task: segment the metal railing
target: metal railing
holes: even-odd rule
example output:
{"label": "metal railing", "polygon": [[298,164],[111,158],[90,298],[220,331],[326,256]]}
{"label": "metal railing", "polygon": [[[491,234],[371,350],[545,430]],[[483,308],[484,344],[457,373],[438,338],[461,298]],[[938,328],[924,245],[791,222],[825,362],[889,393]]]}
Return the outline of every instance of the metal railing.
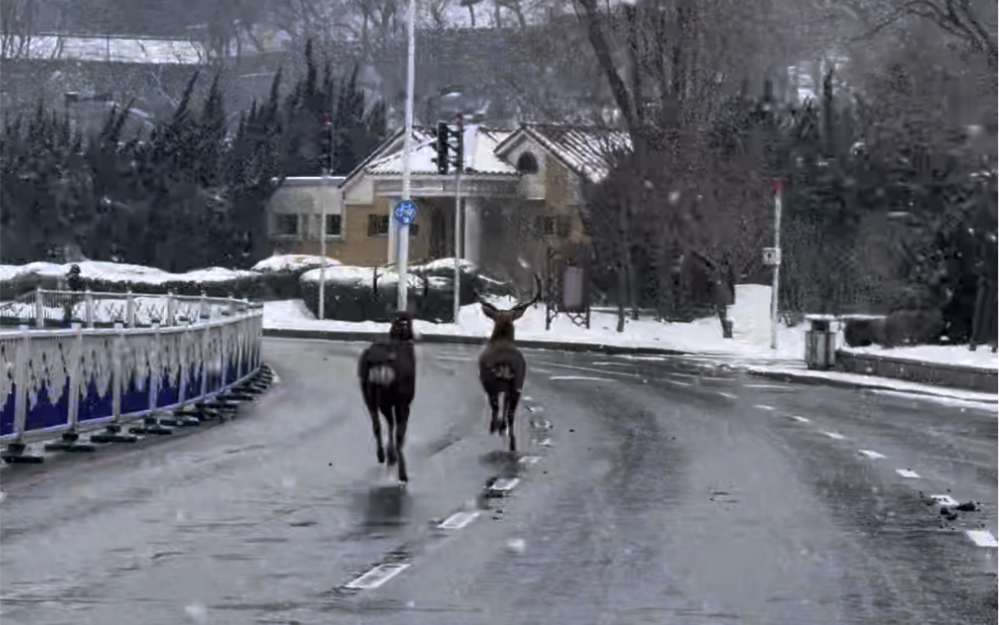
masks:
{"label": "metal railing", "polygon": [[[46,291],[39,289],[22,300],[0,306],[6,315],[16,312],[20,322],[16,329],[0,329],[0,440],[12,444],[95,427],[101,424],[124,423],[152,413],[174,409],[205,400],[226,391],[255,374],[261,368],[263,305],[229,298],[143,296],[82,292]],[[45,321],[63,322],[69,316],[69,328],[53,328]],[[117,308],[107,302],[118,302]],[[82,312],[83,321],[75,313]]]}
{"label": "metal railing", "polygon": [[186,322],[191,323],[219,319],[223,310],[233,314],[239,304],[249,304],[247,300],[238,300],[233,297],[223,298],[180,296],[174,294],[160,295],[103,292],[52,290],[37,288],[9,302],[0,303],[0,326],[18,326],[26,324],[35,328],[69,328],[73,320],[78,320],[87,328],[110,328],[120,321],[126,328],[149,327],[155,322],[170,327]]}

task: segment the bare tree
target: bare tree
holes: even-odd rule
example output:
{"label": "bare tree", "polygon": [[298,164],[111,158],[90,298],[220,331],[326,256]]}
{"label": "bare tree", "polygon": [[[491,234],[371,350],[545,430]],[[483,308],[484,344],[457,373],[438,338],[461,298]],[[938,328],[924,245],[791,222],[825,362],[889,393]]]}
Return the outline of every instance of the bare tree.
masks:
{"label": "bare tree", "polygon": [[5,0],[0,6],[0,58],[5,59],[20,58],[29,54],[38,11],[38,7],[35,0]]}

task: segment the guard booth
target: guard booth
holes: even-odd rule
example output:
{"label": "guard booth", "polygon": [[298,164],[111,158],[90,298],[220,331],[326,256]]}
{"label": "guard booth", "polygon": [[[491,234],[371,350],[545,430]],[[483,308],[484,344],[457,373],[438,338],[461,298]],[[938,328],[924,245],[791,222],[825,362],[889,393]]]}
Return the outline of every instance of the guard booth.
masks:
{"label": "guard booth", "polygon": [[548,246],[546,258],[545,293],[546,317],[546,330],[550,330],[552,321],[560,314],[564,314],[578,326],[590,328],[590,274],[592,250],[589,245],[581,243],[564,243],[559,248]]}

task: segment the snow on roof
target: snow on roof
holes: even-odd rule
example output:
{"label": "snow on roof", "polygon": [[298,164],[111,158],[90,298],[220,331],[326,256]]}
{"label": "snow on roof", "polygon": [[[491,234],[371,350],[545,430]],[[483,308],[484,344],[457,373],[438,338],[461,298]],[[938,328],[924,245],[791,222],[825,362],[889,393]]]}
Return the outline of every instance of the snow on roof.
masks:
{"label": "snow on roof", "polygon": [[630,136],[625,131],[595,129],[559,124],[526,124],[522,126],[525,132],[562,161],[576,173],[594,182],[598,182],[608,175],[610,167],[608,155],[613,151],[631,150]]}
{"label": "snow on roof", "polygon": [[[517,169],[497,156],[495,150],[499,143],[512,132],[493,129],[486,129],[474,124],[465,126],[464,137],[465,171],[469,173],[509,175],[517,175]],[[436,138],[429,128],[414,128],[414,138],[417,140],[410,157],[411,174],[437,174],[436,154]],[[371,175],[401,175],[402,145],[396,150],[375,160],[365,168],[365,172]]]}
{"label": "snow on roof", "polygon": [[[253,266],[252,270],[262,272],[292,272],[318,268],[322,263],[322,257],[314,255],[292,254],[286,254],[284,255],[274,255],[266,259],[263,259]],[[326,258],[326,267],[340,266],[340,262],[331,258]]]}

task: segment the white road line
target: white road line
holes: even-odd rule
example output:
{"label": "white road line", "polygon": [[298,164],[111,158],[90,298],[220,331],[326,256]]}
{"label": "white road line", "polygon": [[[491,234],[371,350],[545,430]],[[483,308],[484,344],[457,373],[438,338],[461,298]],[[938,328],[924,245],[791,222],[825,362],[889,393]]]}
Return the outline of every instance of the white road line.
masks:
{"label": "white road line", "polygon": [[566,381],[570,380],[581,381],[601,381],[610,382],[615,380],[605,378],[585,376],[551,376],[549,380],[561,380]]}
{"label": "white road line", "polygon": [[519,483],[521,478],[500,478],[493,483],[490,488],[491,491],[504,492],[511,492]]}
{"label": "white road line", "polygon": [[966,534],[978,547],[990,547],[994,548],[999,547],[999,543],[995,537],[991,532],[983,530],[967,530]]}
{"label": "white road line", "polygon": [[858,450],[861,454],[873,459],[882,459],[886,458],[886,456],[878,452],[870,450]]}
{"label": "white road line", "polygon": [[451,356],[443,355],[439,355],[434,359],[438,360],[460,362],[471,362],[473,359],[467,356],[465,357]]}
{"label": "white road line", "polygon": [[716,394],[727,398],[732,400],[736,400],[738,399],[736,395],[730,393],[718,391]]}
{"label": "white road line", "polygon": [[950,495],[944,494],[940,494],[938,495],[930,495],[930,498],[934,500],[937,505],[951,507],[959,505],[959,502],[953,499]]}
{"label": "white road line", "polygon": [[455,513],[443,522],[437,526],[441,529],[462,529],[476,519],[481,513],[480,511],[461,511]]}
{"label": "white road line", "polygon": [[607,374],[608,373],[618,376],[635,377],[647,377],[640,374],[620,371],[610,371],[603,369],[558,363],[550,362],[543,362],[542,364],[568,369],[590,372]]}
{"label": "white road line", "polygon": [[763,410],[773,411],[774,407],[768,405],[756,404],[758,405],[754,405],[754,409],[755,408]]}
{"label": "white road line", "polygon": [[745,384],[742,386],[746,388],[763,389],[786,389],[789,387],[784,386],[765,384]]}
{"label": "white road line", "polygon": [[915,472],[909,469],[896,469],[896,473],[905,478],[919,478],[920,476]]}
{"label": "white road line", "polygon": [[525,456],[519,459],[519,463],[523,464],[532,465],[536,463],[540,460],[540,456]]}
{"label": "white road line", "polygon": [[799,416],[792,416],[791,418],[799,422],[806,423],[810,422],[811,421],[807,418]]}
{"label": "white road line", "polygon": [[550,438],[546,438],[537,443],[540,446],[547,447],[551,447],[552,443]]}
{"label": "white road line", "polygon": [[844,440],[845,438],[843,435],[835,432],[823,431],[822,433],[831,438],[838,440]]}
{"label": "white road line", "polygon": [[674,385],[679,386],[688,387],[692,387],[693,385],[692,383],[675,380],[665,379],[661,379],[661,381]]}
{"label": "white road line", "polygon": [[371,589],[379,587],[412,565],[405,563],[400,563],[398,564],[383,564],[379,565],[347,584],[344,588],[353,589]]}

